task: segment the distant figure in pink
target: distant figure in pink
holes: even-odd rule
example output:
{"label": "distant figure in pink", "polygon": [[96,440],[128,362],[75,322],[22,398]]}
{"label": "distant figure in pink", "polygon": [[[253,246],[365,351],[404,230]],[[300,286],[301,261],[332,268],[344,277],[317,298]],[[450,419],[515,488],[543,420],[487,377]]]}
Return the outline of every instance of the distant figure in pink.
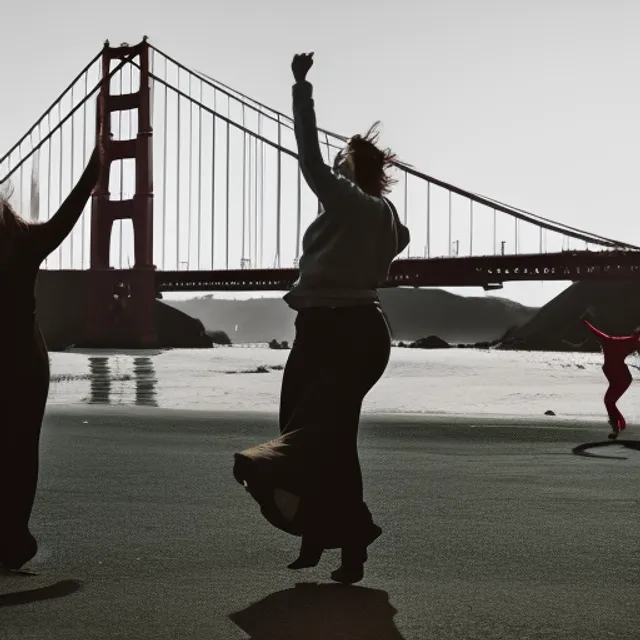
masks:
{"label": "distant figure in pink", "polygon": [[616,439],[619,433],[626,428],[626,421],[616,404],[629,387],[632,381],[632,376],[628,367],[625,362],[627,356],[640,348],[640,327],[636,328],[630,336],[609,336],[597,328],[586,319],[586,313],[582,319],[586,326],[596,337],[600,343],[604,356],[603,371],[608,381],[609,385],[604,397],[604,402],[613,432],[608,438]]}

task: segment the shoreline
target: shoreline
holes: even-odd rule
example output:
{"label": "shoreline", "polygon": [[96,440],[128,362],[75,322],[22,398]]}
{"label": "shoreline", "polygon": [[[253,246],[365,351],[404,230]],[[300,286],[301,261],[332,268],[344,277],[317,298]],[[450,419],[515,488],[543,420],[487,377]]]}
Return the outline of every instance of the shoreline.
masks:
{"label": "shoreline", "polygon": [[[371,412],[362,416],[358,437],[362,456],[366,450],[409,450],[418,455],[429,455],[432,445],[439,443],[457,451],[462,447],[473,446],[478,454],[493,447],[497,455],[510,455],[516,449],[525,452],[529,447],[559,445],[573,447],[587,443],[615,444],[607,438],[610,428],[604,419],[581,419],[521,416],[394,414]],[[277,411],[250,411],[167,409],[147,407],[66,405],[49,408],[45,414],[43,432],[48,440],[56,440],[58,433],[74,433],[76,438],[88,436],[99,440],[125,437],[170,443],[207,449],[212,441],[243,441],[238,450],[277,438],[279,434]],[[628,441],[637,440],[634,425],[630,424],[617,443],[622,446]]]}
{"label": "shoreline", "polygon": [[[229,344],[219,344],[215,343],[210,347],[172,347],[174,346],[135,349],[121,348],[94,348],[70,346],[63,349],[49,349],[49,353],[54,353],[58,354],[65,353],[85,355],[93,355],[97,353],[101,355],[159,355],[165,352],[177,350],[186,350],[207,351],[213,349],[255,349],[279,351],[290,351],[292,346],[275,348],[269,346],[269,342],[237,342]],[[392,340],[391,349],[396,349],[416,351],[444,351],[448,350],[507,351],[522,353],[536,352],[553,354],[562,353],[573,353],[584,354],[601,353],[601,348],[580,348],[536,349],[528,348],[522,349],[510,346],[506,343],[486,343],[482,342],[466,343],[447,343],[447,346],[427,347],[411,346],[408,340]]]}
{"label": "shoreline", "polygon": [[[465,414],[443,413],[393,412],[373,412],[363,412],[361,419],[361,426],[367,428],[383,426],[388,427],[422,427],[429,430],[445,426],[449,428],[456,427],[479,430],[512,428],[520,430],[526,430],[605,431],[608,427],[604,417],[567,416],[535,416],[524,414]],[[159,419],[163,421],[218,422],[226,420],[267,423],[277,422],[278,410],[267,411],[216,409],[190,409],[121,405],[81,404],[48,404],[45,414],[45,418],[59,419],[88,417],[99,418],[110,418],[125,417],[129,420],[137,416],[144,420]],[[628,429],[633,429],[633,425],[629,425]]]}

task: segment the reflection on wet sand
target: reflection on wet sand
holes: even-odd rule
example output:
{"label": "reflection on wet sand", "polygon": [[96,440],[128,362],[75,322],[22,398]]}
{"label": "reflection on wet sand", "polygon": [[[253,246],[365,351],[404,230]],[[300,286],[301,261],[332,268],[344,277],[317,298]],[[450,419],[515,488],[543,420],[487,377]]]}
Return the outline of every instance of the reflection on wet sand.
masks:
{"label": "reflection on wet sand", "polygon": [[[135,391],[135,405],[158,407],[156,387],[158,382],[152,357],[146,356],[137,356],[133,358],[133,375],[113,375],[110,363],[110,358],[106,356],[89,356],[90,392],[87,402],[91,404],[117,404],[124,401],[123,397],[131,391]],[[114,381],[120,382],[116,391],[113,386]]]}
{"label": "reflection on wet sand", "polygon": [[108,357],[89,357],[90,384],[90,395],[88,402],[92,404],[99,403],[104,403],[108,404],[110,402],[111,378]]}
{"label": "reflection on wet sand", "polygon": [[135,381],[136,405],[157,406],[156,393],[157,378],[152,358],[145,356],[134,357],[134,369]]}

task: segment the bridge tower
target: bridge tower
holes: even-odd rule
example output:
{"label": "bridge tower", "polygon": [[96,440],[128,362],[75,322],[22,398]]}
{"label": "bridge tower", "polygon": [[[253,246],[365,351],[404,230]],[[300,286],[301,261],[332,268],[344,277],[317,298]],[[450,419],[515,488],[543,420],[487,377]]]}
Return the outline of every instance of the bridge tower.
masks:
{"label": "bridge tower", "polygon": [[[149,46],[146,38],[136,46],[111,47],[105,42],[102,57],[102,81],[97,112],[97,134],[105,151],[105,166],[92,199],[91,214],[90,265],[88,281],[88,305],[86,345],[93,347],[116,347],[143,348],[157,345],[158,339],[155,319],[156,281],[153,260],[153,186],[151,110],[150,105]],[[133,225],[135,263],[131,269],[115,269],[110,266],[110,247],[114,220],[130,219]],[[139,61],[140,73],[140,85],[137,92],[121,95],[111,94],[109,73],[112,60],[120,61],[131,56]],[[135,159],[135,194],[131,200],[110,200],[109,179],[113,162],[122,159]],[[111,113],[135,109],[138,113],[138,132],[134,139],[127,140],[113,140]]]}

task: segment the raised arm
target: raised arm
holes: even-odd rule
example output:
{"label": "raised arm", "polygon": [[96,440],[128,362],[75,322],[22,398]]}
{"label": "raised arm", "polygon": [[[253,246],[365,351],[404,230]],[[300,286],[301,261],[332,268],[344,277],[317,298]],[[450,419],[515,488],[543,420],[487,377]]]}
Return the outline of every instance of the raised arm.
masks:
{"label": "raised arm", "polygon": [[601,340],[621,342],[638,342],[638,336],[634,335],[626,336],[611,336],[606,334],[592,325],[589,321],[583,318],[583,321],[589,330],[593,333]]}
{"label": "raised arm", "polygon": [[40,224],[31,225],[28,238],[30,246],[37,260],[42,261],[60,245],[69,234],[80,217],[88,200],[98,180],[100,168],[100,161],[97,149],[93,153],[81,177],[71,192],[53,216],[48,220]]}
{"label": "raised arm", "polygon": [[326,209],[331,209],[333,202],[337,199],[354,198],[363,197],[362,193],[352,182],[341,176],[335,174],[329,166],[323,161],[318,138],[317,123],[312,94],[313,90],[312,86],[306,79],[306,75],[313,63],[312,54],[302,54],[294,57],[292,64],[292,69],[296,82],[292,88],[293,103],[294,129],[297,143],[300,169],[309,187],[319,199]]}
{"label": "raised arm", "polygon": [[613,338],[598,329],[587,320],[583,318],[583,321],[586,326],[598,339],[610,340]]}

